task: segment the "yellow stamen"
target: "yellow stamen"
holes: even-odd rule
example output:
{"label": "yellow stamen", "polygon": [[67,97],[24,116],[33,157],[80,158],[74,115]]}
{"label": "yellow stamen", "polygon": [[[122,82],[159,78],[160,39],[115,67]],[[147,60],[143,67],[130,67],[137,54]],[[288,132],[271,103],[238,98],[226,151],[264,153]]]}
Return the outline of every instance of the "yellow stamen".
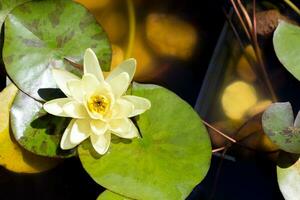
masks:
{"label": "yellow stamen", "polygon": [[109,107],[109,105],[110,103],[108,98],[104,96],[100,95],[94,95],[90,97],[88,101],[88,109],[92,112],[102,114],[102,115],[105,114]]}

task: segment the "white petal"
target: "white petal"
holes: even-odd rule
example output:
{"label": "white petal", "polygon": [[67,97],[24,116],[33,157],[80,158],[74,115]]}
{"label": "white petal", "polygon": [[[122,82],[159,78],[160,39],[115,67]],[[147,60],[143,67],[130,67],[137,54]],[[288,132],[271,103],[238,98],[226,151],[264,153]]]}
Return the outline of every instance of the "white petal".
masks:
{"label": "white petal", "polygon": [[109,147],[111,139],[111,135],[109,131],[108,130],[105,134],[99,135],[91,135],[91,141],[92,145],[96,151],[98,153],[102,155],[106,153]]}
{"label": "white petal", "polygon": [[[140,136],[139,132],[137,128],[133,122],[132,123],[131,121],[132,125],[129,131],[126,135],[126,138],[131,138],[140,137]],[[125,137],[124,135],[123,137]]]}
{"label": "white petal", "polygon": [[71,143],[70,136],[71,130],[74,124],[75,121],[77,121],[73,119],[73,121],[72,119],[68,126],[65,130],[61,139],[60,145],[61,149],[64,149],[65,150],[74,148],[77,144],[75,144]]}
{"label": "white petal", "polygon": [[82,86],[85,93],[86,94],[88,95],[95,92],[97,90],[111,91],[110,87],[105,81],[99,82],[95,76],[91,74],[85,74],[82,78]]}
{"label": "white petal", "polygon": [[129,131],[131,127],[131,121],[127,118],[121,118],[123,119],[119,119],[111,120],[109,123],[109,130],[110,130],[117,135],[118,135],[118,136],[123,134],[129,132]]}
{"label": "white petal", "polygon": [[96,55],[95,54],[92,49],[91,50],[90,48],[86,50],[84,56],[84,74],[93,74],[100,82],[104,81],[104,79],[102,71],[98,60]]}
{"label": "white petal", "polygon": [[134,138],[139,136],[138,130],[137,129],[133,123],[132,121],[127,118],[123,118],[123,119],[112,120],[110,123],[110,130],[116,135],[122,138],[127,138],[129,139]]}
{"label": "white petal", "polygon": [[74,99],[80,102],[84,101],[83,100],[84,93],[82,85],[82,81],[80,80],[72,80],[67,82],[67,86],[70,92],[70,96]]}
{"label": "white petal", "polygon": [[111,87],[112,93],[114,94],[115,98],[118,98],[123,95],[126,91],[130,83],[129,79],[129,75],[126,72],[122,72],[122,73],[112,79],[106,81],[108,82],[108,83]]}
{"label": "white petal", "polygon": [[136,96],[128,95],[122,97],[130,102],[134,105],[134,109],[132,113],[128,116],[131,117],[136,116],[141,114],[145,112],[146,110],[150,109],[151,105],[151,103],[148,99]]}
{"label": "white petal", "polygon": [[72,101],[67,103],[63,106],[63,109],[67,116],[74,118],[81,119],[86,118],[90,117],[89,116],[86,109],[84,105],[76,101]]}
{"label": "white petal", "polygon": [[58,98],[60,99],[56,99],[46,102],[43,106],[44,110],[49,113],[53,115],[64,117],[70,117],[64,112],[63,107],[64,105],[72,101],[68,98]]}
{"label": "white petal", "polygon": [[91,130],[89,120],[79,119],[80,120],[76,120],[71,130],[71,132],[70,139],[71,143],[75,144],[79,144],[80,143],[84,140],[91,135]]}
{"label": "white petal", "polygon": [[108,81],[114,78],[123,72],[126,72],[129,76],[129,82],[131,82],[135,73],[136,69],[136,60],[132,58],[128,59],[119,64],[108,76],[106,80]]}
{"label": "white petal", "polygon": [[129,117],[132,112],[133,114],[134,109],[134,105],[130,102],[124,99],[118,99],[114,105],[113,107],[112,114],[112,118],[115,119],[119,119],[127,117]]}
{"label": "white petal", "polygon": [[55,69],[53,69],[52,72],[53,76],[55,81],[58,86],[66,96],[70,96],[71,94],[67,86],[67,82],[71,80],[81,80],[77,76],[65,70]]}
{"label": "white petal", "polygon": [[100,120],[92,120],[90,123],[91,128],[94,134],[98,135],[102,135],[106,132],[108,127],[107,123]]}

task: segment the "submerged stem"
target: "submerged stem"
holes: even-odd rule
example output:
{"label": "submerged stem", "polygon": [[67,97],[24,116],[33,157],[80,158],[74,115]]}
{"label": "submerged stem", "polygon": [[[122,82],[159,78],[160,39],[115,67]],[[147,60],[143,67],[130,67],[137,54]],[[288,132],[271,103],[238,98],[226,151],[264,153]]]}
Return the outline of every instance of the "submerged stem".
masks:
{"label": "submerged stem", "polygon": [[129,29],[128,40],[128,44],[125,56],[125,60],[126,59],[130,57],[131,57],[134,45],[135,35],[136,24],[135,17],[135,12],[134,5],[132,0],[127,0],[128,17],[129,21]]}
{"label": "submerged stem", "polygon": [[292,9],[299,15],[300,15],[300,10],[294,3],[289,0],[282,0]]}
{"label": "submerged stem", "polygon": [[263,76],[267,85],[267,87],[269,91],[273,101],[274,102],[278,101],[275,93],[268,75],[264,61],[262,57],[262,54],[259,45],[257,37],[256,20],[256,0],[253,0],[253,24],[252,39],[255,52],[255,54],[259,63],[261,67]]}
{"label": "submerged stem", "polygon": [[236,143],[236,140],[230,137],[214,127],[207,122],[203,120],[201,121],[208,127],[213,130],[217,133],[219,134],[228,140],[234,143]]}
{"label": "submerged stem", "polygon": [[[254,48],[255,54],[258,61],[259,65],[261,68],[261,72],[266,85],[269,92],[273,101],[274,102],[278,101],[274,91],[274,90],[268,75],[264,61],[262,55],[258,42],[257,36],[256,25],[256,8],[255,10],[256,5],[256,1],[254,0],[253,1],[253,23],[245,7],[241,1],[242,0],[237,0],[237,5],[235,1],[236,0],[230,0],[233,7],[246,34],[248,38],[251,42]],[[239,9],[240,9],[243,15],[242,17]],[[246,21],[246,24],[243,19],[243,17]],[[236,6],[238,5],[239,7]]]}
{"label": "submerged stem", "polygon": [[217,153],[217,152],[225,150],[227,147],[225,146],[218,148],[212,150],[212,153]]}
{"label": "submerged stem", "polygon": [[[238,141],[230,137],[224,133],[217,129],[207,122],[203,120],[201,121],[209,128],[213,130],[217,133],[219,134],[228,140],[232,143],[234,143],[231,145],[236,145],[243,148],[256,152],[262,153],[269,154],[277,153],[278,151],[279,150],[268,151],[258,150],[249,146],[246,145],[242,143],[241,142],[246,140],[251,134],[251,133],[247,136],[246,137],[239,140]],[[226,151],[230,148],[231,144],[229,144],[223,147],[217,148],[212,150],[212,153],[216,153],[222,151]],[[243,128],[246,123],[254,119],[252,118],[249,119],[249,120],[236,131],[235,134]]]}
{"label": "submerged stem", "polygon": [[235,12],[236,12],[236,13],[245,33],[248,39],[250,40],[250,34],[242,17],[238,9],[234,0],[230,0]]}

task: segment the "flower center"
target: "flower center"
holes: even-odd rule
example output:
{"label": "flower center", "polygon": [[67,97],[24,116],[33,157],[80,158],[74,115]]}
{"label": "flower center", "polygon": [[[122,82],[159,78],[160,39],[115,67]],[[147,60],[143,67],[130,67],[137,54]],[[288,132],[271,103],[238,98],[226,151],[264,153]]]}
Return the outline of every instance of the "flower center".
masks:
{"label": "flower center", "polygon": [[109,105],[110,103],[108,98],[104,96],[100,95],[94,95],[90,97],[88,101],[88,107],[91,112],[102,114],[102,115],[105,114],[109,107]]}

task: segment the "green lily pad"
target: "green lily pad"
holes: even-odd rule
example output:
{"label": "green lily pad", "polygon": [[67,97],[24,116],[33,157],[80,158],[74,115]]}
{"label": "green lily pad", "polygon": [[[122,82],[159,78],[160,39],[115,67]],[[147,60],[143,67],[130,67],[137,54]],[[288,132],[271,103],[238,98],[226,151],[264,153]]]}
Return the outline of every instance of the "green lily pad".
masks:
{"label": "green lily pad", "polygon": [[300,81],[300,28],[299,26],[293,25],[283,21],[281,21],[274,33],[273,40],[274,47],[276,54],[280,61],[287,70]]}
{"label": "green lily pad", "polygon": [[285,199],[286,200],[298,200],[300,195],[300,161],[298,160],[295,164],[288,168],[283,168],[277,167],[277,176],[279,187]]}
{"label": "green lily pad", "polygon": [[98,200],[132,200],[132,199],[119,195],[108,190],[106,190],[102,193],[101,193],[97,199]]}
{"label": "green lily pad", "polygon": [[300,153],[300,115],[298,114],[294,123],[294,117],[292,108],[291,103],[287,102],[285,103],[275,103],[270,106],[264,113],[262,117],[262,123],[264,132],[268,135],[271,140],[281,149],[287,152],[298,154]]}
{"label": "green lily pad", "polygon": [[161,87],[153,85],[134,84],[131,91],[133,95],[140,96],[149,99],[152,105],[150,110],[135,118],[142,137],[131,140],[127,140],[118,138],[113,139],[110,147],[107,153],[103,156],[97,155],[91,146],[89,140],[85,141],[78,149],[79,156],[83,166],[92,178],[99,184],[111,191],[135,199],[165,199],[185,199],[196,185],[201,182],[209,169],[211,156],[211,146],[209,137],[206,129],[198,115],[189,105],[173,93]]}
{"label": "green lily pad", "polygon": [[31,0],[0,0],[0,26],[1,28],[3,24],[5,20],[5,19],[9,13],[10,12],[16,7],[22,4],[23,3],[30,1]]}
{"label": "green lily pad", "polygon": [[68,150],[68,151],[60,149],[60,141],[63,133],[69,123],[70,120],[67,118],[56,117],[52,115],[47,114],[43,109],[41,103],[34,100],[23,93],[19,92],[16,97],[14,101],[13,105],[11,109],[11,127],[15,138],[20,145],[29,151],[35,154],[43,156],[54,157],[68,157],[76,155],[76,150]]}
{"label": "green lily pad", "polygon": [[69,61],[82,65],[84,52],[88,48],[92,48],[100,59],[99,60],[103,70],[110,70],[111,50],[107,35],[91,14],[82,6],[70,0],[44,0],[42,1],[35,1],[24,3],[13,10],[7,17],[5,21],[5,34],[3,54],[4,61],[7,72],[17,86],[25,93],[39,100],[43,100],[38,93],[39,89],[50,88],[55,88],[56,85],[51,72],[51,68],[60,68],[65,69],[76,74],[81,74],[81,69],[72,66]]}

